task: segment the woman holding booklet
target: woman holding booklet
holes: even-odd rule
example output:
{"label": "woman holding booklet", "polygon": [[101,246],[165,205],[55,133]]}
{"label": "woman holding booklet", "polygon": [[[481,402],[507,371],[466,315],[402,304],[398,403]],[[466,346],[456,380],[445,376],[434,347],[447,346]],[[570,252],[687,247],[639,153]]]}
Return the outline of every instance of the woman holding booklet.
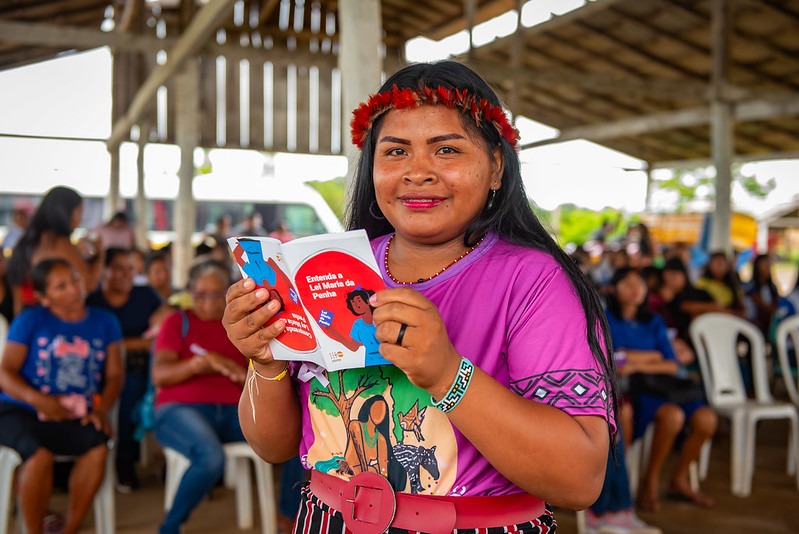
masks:
{"label": "woman holding booklet", "polygon": [[366,533],[416,531],[438,533],[498,527],[517,532],[553,532],[557,526],[548,504],[581,510],[592,503],[600,492],[614,421],[616,395],[610,378],[614,373],[604,314],[589,281],[553,241],[531,211],[522,183],[517,152],[518,133],[508,121],[497,96],[475,72],[458,62],[408,65],[388,79],[380,90],[354,112],[351,134],[361,153],[349,211],[349,229],[366,229],[386,288],[369,297],[380,355],[393,364],[324,372],[308,372],[308,366],[274,359],[269,343],[285,330],[285,320],[270,321],[280,306],[249,278],[234,284],[228,292],[223,322],[232,342],[252,363],[239,407],[243,432],[257,453],[270,462],[282,462],[298,453],[311,473],[311,483],[305,489],[294,532]]}

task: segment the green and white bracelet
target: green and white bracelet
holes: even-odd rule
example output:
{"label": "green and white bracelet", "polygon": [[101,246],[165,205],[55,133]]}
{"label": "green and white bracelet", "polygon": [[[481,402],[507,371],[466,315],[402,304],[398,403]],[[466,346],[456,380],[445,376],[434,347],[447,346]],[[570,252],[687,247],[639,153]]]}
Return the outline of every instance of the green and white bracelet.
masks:
{"label": "green and white bracelet", "polygon": [[436,401],[431,395],[431,401],[433,406],[443,412],[447,413],[454,409],[460,402],[464,396],[474,373],[474,366],[467,358],[461,358],[459,369],[454,381],[445,396],[440,401]]}

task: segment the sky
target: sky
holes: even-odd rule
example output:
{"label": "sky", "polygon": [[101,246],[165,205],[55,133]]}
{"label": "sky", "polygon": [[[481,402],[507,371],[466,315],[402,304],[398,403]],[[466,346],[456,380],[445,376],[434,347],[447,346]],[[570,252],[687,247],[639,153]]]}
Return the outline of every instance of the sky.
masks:
{"label": "sky", "polygon": [[[111,55],[107,49],[98,49],[0,73],[0,134],[59,136],[105,139],[111,132]],[[643,161],[584,140],[575,140],[522,151],[520,156],[527,193],[541,208],[552,209],[567,203],[598,210],[611,206],[631,213],[645,210],[646,178]],[[104,194],[107,190],[110,159],[103,143],[20,139],[0,136],[0,192],[20,191],[30,188],[47,189],[56,183],[73,186],[87,194]],[[279,179],[332,179],[347,173],[346,158],[277,153],[273,158],[254,151],[214,151],[210,154],[215,169],[260,174],[267,164]],[[747,167],[761,179],[777,178],[777,187],[765,201],[755,201],[739,191],[733,193],[734,204],[756,216],[799,195],[799,160],[751,164]],[[420,37],[409,42],[405,50],[409,60],[433,60],[464,52],[469,43],[466,31],[437,42]],[[148,183],[176,180],[179,154],[176,147],[167,145],[148,145],[145,158]],[[521,21],[524,26],[531,26],[585,4],[584,0],[532,0],[523,7]],[[515,10],[474,28],[474,42],[480,46],[515,30],[518,18]],[[122,195],[135,195],[135,144],[122,145]],[[523,117],[516,117],[523,143],[555,137],[557,130]],[[655,206],[666,211],[672,201],[666,196],[652,198]]]}

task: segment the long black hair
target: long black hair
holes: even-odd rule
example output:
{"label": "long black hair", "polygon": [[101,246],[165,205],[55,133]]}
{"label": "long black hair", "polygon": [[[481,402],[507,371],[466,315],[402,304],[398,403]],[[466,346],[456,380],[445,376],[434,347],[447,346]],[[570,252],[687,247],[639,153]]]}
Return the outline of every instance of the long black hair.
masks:
{"label": "long black hair", "polygon": [[360,297],[363,301],[363,302],[369,306],[371,311],[374,312],[375,308],[370,304],[369,299],[375,292],[372,290],[360,289],[356,289],[346,294],[347,307],[354,315],[358,315],[355,311],[352,305],[353,298]]}
{"label": "long black hair", "polygon": [[[711,253],[703,271],[703,278],[720,282],[730,289],[733,295],[733,301],[731,305],[732,309],[740,309],[742,305],[740,297],[740,283],[732,264],[724,251],[715,251]],[[727,263],[727,272],[721,280],[716,279],[713,274],[710,267],[711,262],[717,258],[723,258]]]}
{"label": "long black hair", "polygon": [[74,212],[82,203],[82,197],[73,189],[62,186],[56,186],[47,192],[27,226],[22,236],[14,248],[8,266],[8,277],[10,284],[18,286],[30,280],[33,255],[41,240],[42,235],[46,232],[52,232],[58,236],[69,237],[73,231],[72,224],[72,217]]}
{"label": "long black hair", "polygon": [[[522,180],[519,158],[515,148],[502,137],[490,121],[482,121],[479,125],[462,113],[461,120],[467,132],[478,134],[488,153],[499,145],[504,163],[504,174],[491,207],[483,210],[469,226],[464,236],[464,245],[470,247],[489,231],[495,232],[506,241],[550,254],[568,276],[585,312],[588,343],[597,362],[605,374],[608,390],[613,392],[612,410],[615,414],[618,403],[618,389],[613,385],[616,376],[606,318],[598,296],[592,284],[579,268],[557,244],[534,214],[529,203]],[[379,92],[390,90],[396,85],[400,90],[405,88],[418,89],[422,87],[460,89],[487,99],[492,105],[503,106],[501,101],[485,80],[464,64],[453,61],[415,64],[404,67],[386,80]],[[395,229],[378,211],[373,178],[374,153],[384,114],[375,120],[362,148],[350,197],[347,225],[348,229],[365,229],[370,238],[386,235]]]}
{"label": "long black hair", "polygon": [[[623,267],[616,270],[609,283],[609,285],[615,289],[621,281],[625,280],[628,276],[633,275],[638,276],[644,282],[641,272],[631,267]],[[619,319],[624,319],[622,312],[622,307],[617,295],[616,291],[608,292],[607,299],[607,307],[609,312]],[[648,310],[646,297],[641,304],[639,304],[636,310],[635,320],[640,323],[647,323],[653,318],[653,314]]]}

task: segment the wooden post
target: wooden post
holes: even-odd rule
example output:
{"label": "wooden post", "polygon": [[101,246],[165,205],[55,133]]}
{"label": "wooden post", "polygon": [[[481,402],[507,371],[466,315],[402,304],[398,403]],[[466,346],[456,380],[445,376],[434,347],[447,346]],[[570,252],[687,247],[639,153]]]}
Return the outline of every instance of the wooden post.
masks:
{"label": "wooden post", "polygon": [[369,94],[375,92],[380,84],[382,65],[380,54],[382,35],[381,9],[379,0],[340,0],[338,5],[340,46],[338,59],[342,80],[343,103],[341,127],[344,152],[349,161],[348,183],[345,190],[349,191],[358,155],[357,149],[351,144],[349,132],[351,113],[361,102],[367,99]]}
{"label": "wooden post", "polygon": [[144,152],[149,136],[149,125],[145,123],[140,123],[139,127],[140,131],[138,140],[137,169],[137,190],[134,207],[135,219],[135,239],[137,248],[146,252],[150,250],[150,245],[147,234],[148,225],[147,212],[147,205],[145,187],[144,164]]}
{"label": "wooden post", "polygon": [[[112,75],[112,120],[114,121],[123,114],[127,104],[125,91],[131,82],[129,65],[130,55],[123,52],[113,52]],[[108,221],[118,209],[120,193],[120,153],[119,144],[106,146],[110,157],[109,191],[103,206],[103,222]]]}
{"label": "wooden post", "polygon": [[470,61],[474,59],[474,43],[473,34],[476,17],[477,0],[464,0],[464,12],[467,23],[467,29],[469,38],[468,57]]}
{"label": "wooden post", "polygon": [[110,148],[110,172],[109,193],[104,206],[104,222],[106,222],[119,210],[120,198],[120,145]]}
{"label": "wooden post", "polygon": [[[524,44],[524,35],[522,25],[522,8],[525,0],[517,0],[516,4],[517,16],[517,28],[512,38],[511,49],[511,65],[514,71],[518,72],[522,70],[522,59]],[[512,81],[511,86],[509,102],[507,103],[513,116],[513,121],[515,125],[521,103],[520,89],[522,85],[516,81]]]}
{"label": "wooden post", "polygon": [[713,100],[711,104],[711,136],[712,156],[716,172],[716,188],[715,209],[713,214],[710,241],[710,249],[731,252],[731,242],[730,238],[732,214],[731,205],[731,168],[734,146],[734,129],[732,106],[723,99],[723,87],[727,72],[730,28],[729,21],[729,6],[727,0],[713,0],[712,12],[713,63],[712,78]]}
{"label": "wooden post", "polygon": [[653,170],[651,162],[645,162],[646,181],[645,200],[644,212],[648,212],[650,209],[651,198],[652,194],[653,182],[652,174]]}
{"label": "wooden post", "polygon": [[173,247],[173,282],[176,287],[181,288],[185,287],[193,254],[192,236],[195,230],[195,204],[192,191],[194,168],[193,154],[199,140],[199,67],[197,58],[187,60],[183,69],[177,76],[175,82],[177,93],[176,139],[181,153],[179,172],[179,189],[174,212],[175,240]]}

